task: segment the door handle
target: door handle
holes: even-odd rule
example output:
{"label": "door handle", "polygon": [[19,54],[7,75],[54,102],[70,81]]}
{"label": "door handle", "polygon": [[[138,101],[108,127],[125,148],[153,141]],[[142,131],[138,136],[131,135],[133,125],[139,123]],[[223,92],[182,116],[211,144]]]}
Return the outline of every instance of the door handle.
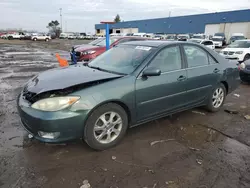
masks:
{"label": "door handle", "polygon": [[179,81],[183,81],[186,80],[186,77],[182,75],[180,76],[179,77],[177,80]]}
{"label": "door handle", "polygon": [[216,68],[215,68],[213,72],[216,73],[220,72],[220,70]]}

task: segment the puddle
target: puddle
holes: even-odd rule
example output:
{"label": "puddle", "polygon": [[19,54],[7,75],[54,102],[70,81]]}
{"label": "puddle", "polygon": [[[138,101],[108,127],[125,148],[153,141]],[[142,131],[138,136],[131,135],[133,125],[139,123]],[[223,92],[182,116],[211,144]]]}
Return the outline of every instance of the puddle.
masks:
{"label": "puddle", "polygon": [[220,134],[214,130],[200,126],[201,125],[189,125],[187,126],[181,126],[178,131],[177,129],[176,136],[176,138],[181,141],[185,142],[189,147],[198,147],[204,144],[205,143],[215,142]]}

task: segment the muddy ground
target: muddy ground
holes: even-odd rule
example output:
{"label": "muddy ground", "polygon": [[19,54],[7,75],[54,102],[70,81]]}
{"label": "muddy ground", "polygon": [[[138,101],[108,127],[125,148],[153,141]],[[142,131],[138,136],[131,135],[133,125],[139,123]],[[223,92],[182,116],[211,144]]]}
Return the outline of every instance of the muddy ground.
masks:
{"label": "muddy ground", "polygon": [[[106,151],[100,152],[93,151],[84,143],[79,140],[59,145],[46,144],[29,139],[20,122],[17,112],[15,100],[23,85],[28,79],[39,72],[58,66],[54,55],[56,51],[66,58],[70,47],[74,44],[84,43],[87,41],[71,41],[55,40],[48,43],[42,42],[20,41],[6,41],[0,40],[0,47],[0,179],[0,188],[79,188],[86,179],[93,188],[227,188],[250,188],[250,121],[243,116],[250,114],[250,85],[243,84],[233,93],[228,96],[225,105],[219,113],[209,113],[200,108],[187,111],[130,129],[121,144],[114,148]],[[223,110],[234,110],[238,114],[229,114]]]}

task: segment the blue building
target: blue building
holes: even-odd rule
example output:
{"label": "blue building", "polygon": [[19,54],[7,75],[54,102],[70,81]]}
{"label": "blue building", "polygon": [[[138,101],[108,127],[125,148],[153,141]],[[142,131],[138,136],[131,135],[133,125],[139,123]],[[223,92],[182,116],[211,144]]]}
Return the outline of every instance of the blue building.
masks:
{"label": "blue building", "polygon": [[[140,32],[147,33],[156,33],[173,34],[196,33],[200,33],[213,34],[216,32],[224,32],[228,36],[235,32],[240,33],[244,33],[248,37],[250,37],[250,24],[250,8],[245,10],[241,10],[222,12],[211,13],[195,15],[180,16],[176,17],[171,17],[152,19],[140,20],[121,22],[114,24],[110,25],[110,33],[136,33]],[[105,24],[96,24],[95,26],[96,34],[105,34]]]}

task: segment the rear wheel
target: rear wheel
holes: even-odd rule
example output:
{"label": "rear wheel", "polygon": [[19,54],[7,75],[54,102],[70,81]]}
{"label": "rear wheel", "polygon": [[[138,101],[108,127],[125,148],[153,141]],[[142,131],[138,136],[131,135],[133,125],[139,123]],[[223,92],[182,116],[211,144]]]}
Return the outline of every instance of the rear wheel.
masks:
{"label": "rear wheel", "polygon": [[50,40],[47,38],[44,40],[47,42]]}
{"label": "rear wheel", "polygon": [[88,119],[85,126],[84,133],[84,139],[87,144],[92,148],[98,150],[104,150],[112,147],[119,143],[121,141],[125,134],[128,126],[128,118],[126,113],[124,109],[120,106],[114,103],[109,103],[99,107],[95,110],[92,113]]}
{"label": "rear wheel", "polygon": [[215,88],[212,92],[209,97],[209,99],[208,103],[206,107],[210,112],[216,112],[220,110],[224,103],[226,95],[226,89],[225,87],[222,83],[220,84],[216,87]]}
{"label": "rear wheel", "polygon": [[33,41],[37,41],[37,38],[34,38]]}

